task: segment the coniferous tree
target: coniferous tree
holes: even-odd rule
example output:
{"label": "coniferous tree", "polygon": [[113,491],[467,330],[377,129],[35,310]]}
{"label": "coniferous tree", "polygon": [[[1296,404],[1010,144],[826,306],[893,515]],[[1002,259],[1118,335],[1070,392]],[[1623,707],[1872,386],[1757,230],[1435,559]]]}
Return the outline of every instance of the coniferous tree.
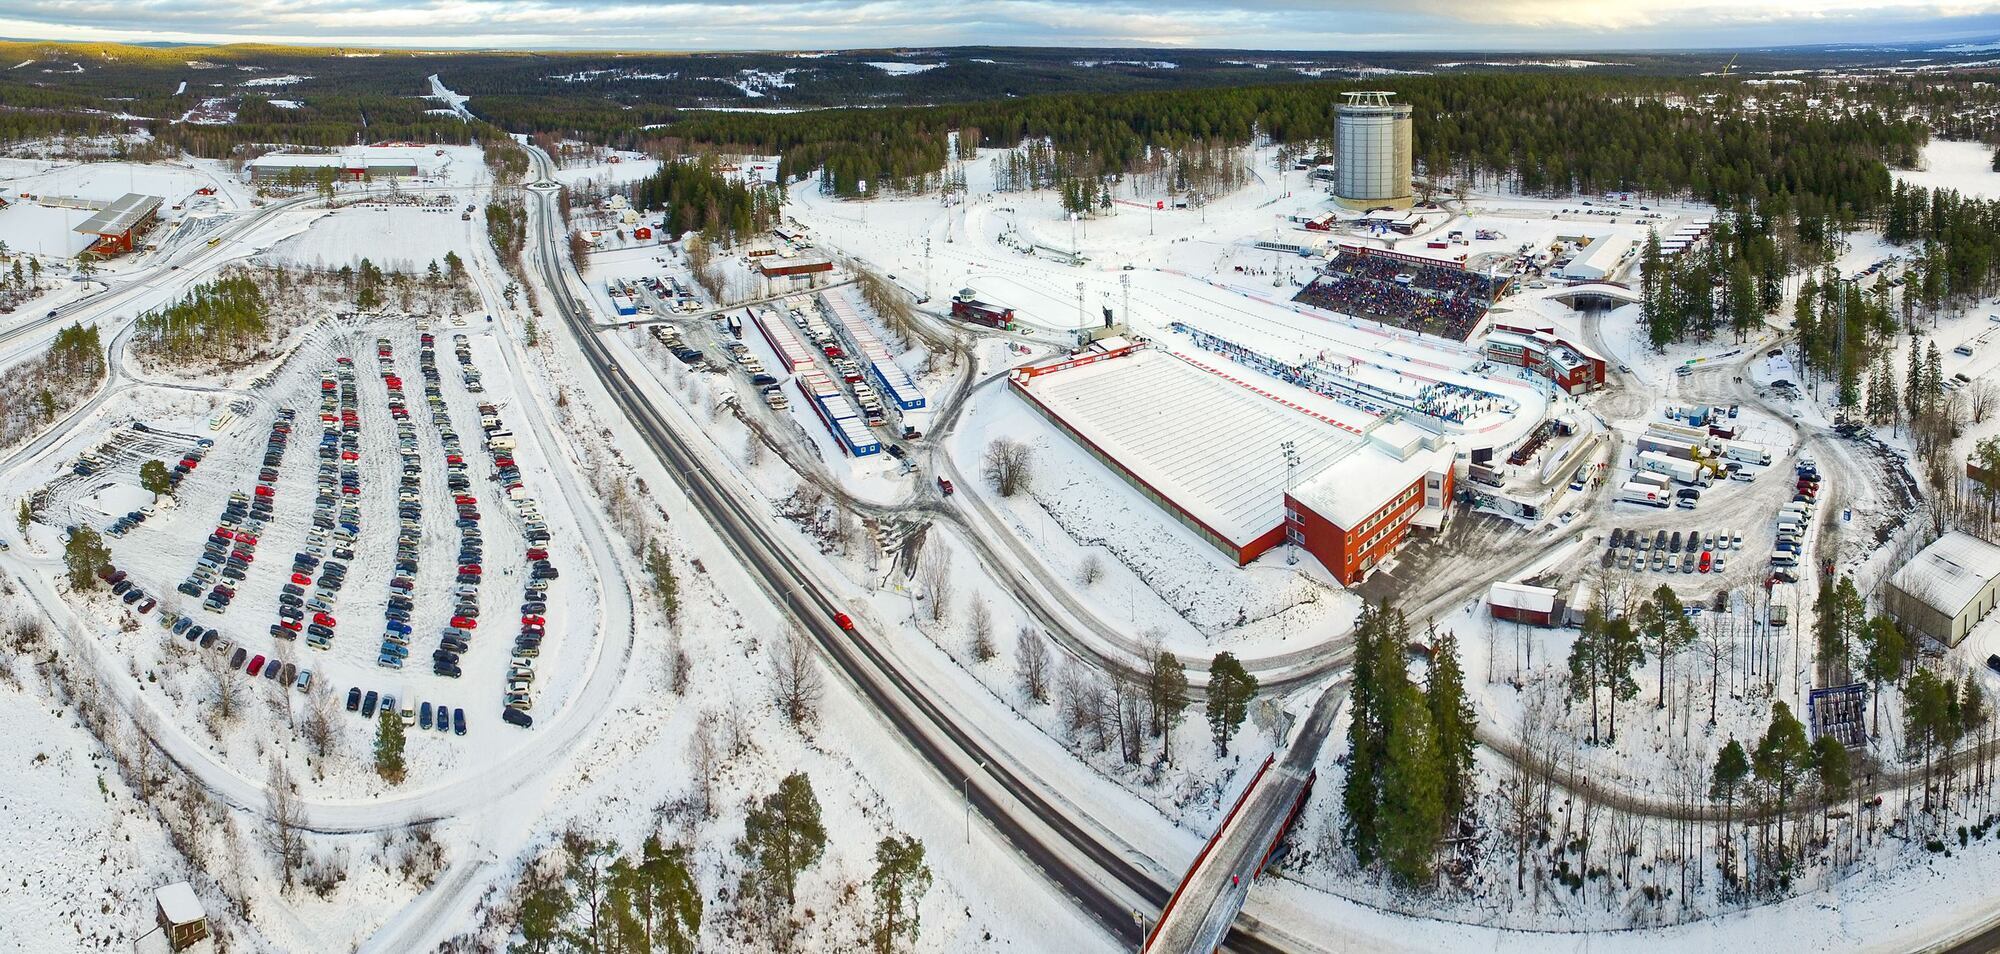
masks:
{"label": "coniferous tree", "polygon": [[1229,742],[1239,728],[1248,710],[1248,704],[1255,694],[1258,682],[1231,653],[1224,652],[1216,655],[1211,663],[1207,693],[1207,716],[1219,756],[1226,755]]}
{"label": "coniferous tree", "polygon": [[1428,709],[1414,688],[1405,686],[1394,695],[1386,762],[1382,775],[1381,836],[1382,853],[1390,870],[1404,885],[1418,885],[1428,880],[1445,819],[1444,771]]}
{"label": "coniferous tree", "polygon": [[1476,716],[1466,692],[1455,634],[1448,630],[1442,633],[1433,632],[1431,667],[1426,693],[1430,722],[1435,733],[1441,771],[1444,817],[1447,821],[1457,818],[1470,807],[1473,787],[1471,779],[1477,742]]}

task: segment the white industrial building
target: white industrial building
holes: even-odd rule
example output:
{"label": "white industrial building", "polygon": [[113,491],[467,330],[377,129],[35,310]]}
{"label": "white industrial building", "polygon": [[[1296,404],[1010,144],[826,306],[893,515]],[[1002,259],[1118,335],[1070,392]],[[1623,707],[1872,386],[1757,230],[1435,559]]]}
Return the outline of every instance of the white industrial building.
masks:
{"label": "white industrial building", "polygon": [[1923,635],[1947,646],[1956,646],[1993,607],[2000,594],[2000,547],[1955,530],[1938,538],[1897,571],[1883,591],[1884,608],[1906,632]]}
{"label": "white industrial building", "polygon": [[1630,239],[1606,236],[1597,238],[1576,253],[1560,273],[1560,277],[1584,281],[1603,281],[1615,272],[1624,261],[1633,244]]}

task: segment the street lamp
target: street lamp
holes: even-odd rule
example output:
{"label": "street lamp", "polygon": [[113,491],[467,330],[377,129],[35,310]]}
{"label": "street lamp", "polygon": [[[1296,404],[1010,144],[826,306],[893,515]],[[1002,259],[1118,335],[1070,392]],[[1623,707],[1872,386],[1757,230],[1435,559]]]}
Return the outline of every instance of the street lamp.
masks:
{"label": "street lamp", "polygon": [[[964,808],[965,816],[965,842],[969,845],[970,815],[969,784],[969,772],[962,780],[962,792],[965,802]],[[988,767],[986,761],[981,761],[978,766],[978,770],[984,770]]]}

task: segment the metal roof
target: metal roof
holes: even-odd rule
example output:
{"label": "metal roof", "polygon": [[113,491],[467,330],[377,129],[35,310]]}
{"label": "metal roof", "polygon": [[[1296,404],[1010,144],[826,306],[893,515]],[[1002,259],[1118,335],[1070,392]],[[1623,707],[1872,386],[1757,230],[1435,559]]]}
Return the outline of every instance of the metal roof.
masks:
{"label": "metal roof", "polygon": [[162,202],[162,197],[133,193],[128,193],[98,211],[74,229],[75,233],[105,235],[123,234],[156,210]]}
{"label": "metal roof", "polygon": [[1942,536],[1921,551],[1892,577],[1892,583],[1905,593],[1922,601],[1938,612],[1955,618],[1966,610],[1996,576],[2000,576],[2000,547],[1958,531],[1951,531]]}

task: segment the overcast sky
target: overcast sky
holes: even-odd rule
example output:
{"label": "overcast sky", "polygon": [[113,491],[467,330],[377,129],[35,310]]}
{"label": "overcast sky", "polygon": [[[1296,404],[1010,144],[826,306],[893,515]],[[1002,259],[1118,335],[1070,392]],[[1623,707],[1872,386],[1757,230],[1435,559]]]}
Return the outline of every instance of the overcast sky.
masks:
{"label": "overcast sky", "polygon": [[1120,46],[1319,50],[1594,50],[1982,39],[2000,35],[2000,0],[1207,0],[675,0],[641,3],[624,0],[8,0],[0,5],[0,36],[41,39],[199,42],[260,42],[450,48],[481,47],[693,50],[894,47],[943,45]]}

